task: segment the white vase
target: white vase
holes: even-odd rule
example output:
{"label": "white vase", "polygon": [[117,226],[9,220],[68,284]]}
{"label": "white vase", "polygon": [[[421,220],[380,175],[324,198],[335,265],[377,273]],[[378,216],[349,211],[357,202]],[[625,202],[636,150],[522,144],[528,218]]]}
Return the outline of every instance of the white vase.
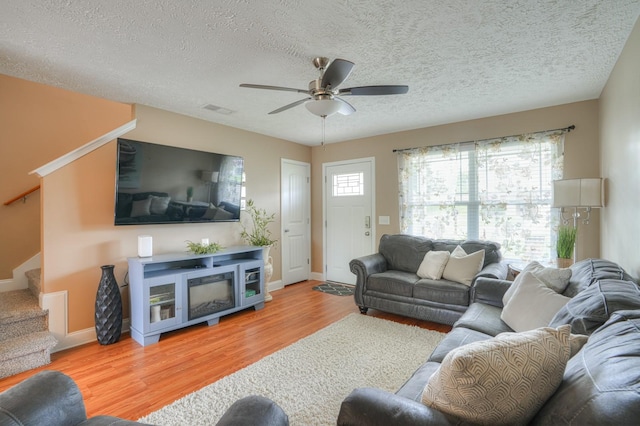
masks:
{"label": "white vase", "polygon": [[269,293],[268,288],[268,284],[273,274],[273,259],[269,254],[271,247],[270,245],[268,246],[263,246],[264,271],[264,282],[265,302],[271,301],[272,297]]}

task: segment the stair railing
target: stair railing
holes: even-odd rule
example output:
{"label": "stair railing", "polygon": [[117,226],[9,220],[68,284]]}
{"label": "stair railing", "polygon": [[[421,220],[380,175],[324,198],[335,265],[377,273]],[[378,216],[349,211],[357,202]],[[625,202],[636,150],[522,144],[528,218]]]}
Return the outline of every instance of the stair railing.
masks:
{"label": "stair railing", "polygon": [[3,203],[6,207],[7,206],[19,200],[24,200],[22,201],[26,203],[27,197],[34,192],[40,189],[40,185],[34,187],[11,199]]}

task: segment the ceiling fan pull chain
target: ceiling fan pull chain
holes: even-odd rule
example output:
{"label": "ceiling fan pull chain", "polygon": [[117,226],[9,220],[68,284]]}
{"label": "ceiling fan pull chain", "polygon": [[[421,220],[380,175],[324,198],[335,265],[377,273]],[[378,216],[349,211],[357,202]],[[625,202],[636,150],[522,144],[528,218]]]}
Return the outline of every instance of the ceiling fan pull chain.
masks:
{"label": "ceiling fan pull chain", "polygon": [[322,122],[322,138],[321,145],[324,149],[325,137],[325,131],[326,119],[326,115],[322,115],[324,116],[321,116]]}

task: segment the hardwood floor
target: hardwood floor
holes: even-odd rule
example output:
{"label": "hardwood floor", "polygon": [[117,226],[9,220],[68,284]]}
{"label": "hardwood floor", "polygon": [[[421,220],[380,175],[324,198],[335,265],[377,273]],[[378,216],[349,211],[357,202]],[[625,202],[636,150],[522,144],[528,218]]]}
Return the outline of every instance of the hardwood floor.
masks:
{"label": "hardwood floor", "polygon": [[[159,343],[142,347],[125,333],[116,344],[102,346],[96,342],[52,354],[52,364],[0,380],[0,392],[42,370],[59,370],[72,377],[82,391],[88,416],[103,414],[135,420],[248,365],[352,313],[359,313],[352,297],[331,295],[311,290],[318,281],[306,281],[272,292],[273,301],[267,303],[264,309],[256,311],[252,308],[221,318],[219,324],[209,327],[203,324],[163,334]],[[444,332],[450,331],[451,327],[370,310],[368,315]]]}

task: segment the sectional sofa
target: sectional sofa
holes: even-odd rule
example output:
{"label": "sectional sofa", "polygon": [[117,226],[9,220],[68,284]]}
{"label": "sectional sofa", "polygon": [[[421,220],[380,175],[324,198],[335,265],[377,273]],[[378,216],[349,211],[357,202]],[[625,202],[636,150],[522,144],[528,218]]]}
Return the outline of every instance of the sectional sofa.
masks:
{"label": "sectional sofa", "polygon": [[[342,402],[337,425],[458,425],[479,424],[586,425],[636,425],[640,420],[640,287],[619,265],[603,259],[588,259],[576,263],[568,271],[536,266],[528,271],[529,265],[513,282],[479,277],[475,283],[470,306],[430,356],[395,394],[376,388],[357,388]],[[504,313],[513,303],[516,315]],[[509,324],[524,330],[517,332]]]}

